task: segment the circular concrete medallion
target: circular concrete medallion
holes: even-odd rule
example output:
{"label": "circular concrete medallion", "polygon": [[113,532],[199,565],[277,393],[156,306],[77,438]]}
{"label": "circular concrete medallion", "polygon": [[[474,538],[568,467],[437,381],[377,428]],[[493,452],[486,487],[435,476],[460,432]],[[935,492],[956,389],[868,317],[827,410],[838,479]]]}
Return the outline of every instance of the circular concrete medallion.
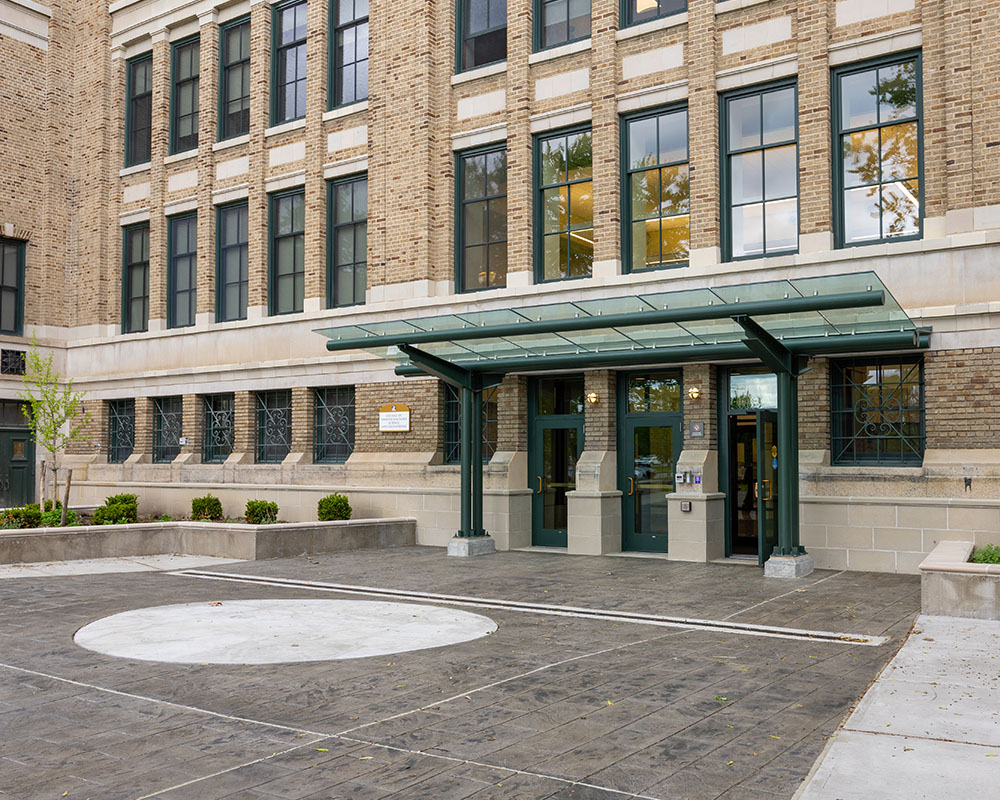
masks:
{"label": "circular concrete medallion", "polygon": [[497,625],[485,616],[443,607],[391,602],[301,599],[297,600],[244,600],[167,605],[127,611],[98,620],[79,629],[73,640],[82,647],[108,655],[136,660],[206,664],[266,664],[363,658],[443,646],[477,639],[496,631]]}

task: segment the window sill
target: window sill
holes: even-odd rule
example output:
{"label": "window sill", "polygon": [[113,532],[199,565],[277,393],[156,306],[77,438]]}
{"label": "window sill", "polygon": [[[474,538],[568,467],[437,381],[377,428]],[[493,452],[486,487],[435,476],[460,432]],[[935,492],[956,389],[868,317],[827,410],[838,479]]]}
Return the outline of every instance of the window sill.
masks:
{"label": "window sill", "polygon": [[323,114],[322,118],[324,122],[340,118],[367,111],[369,107],[369,101],[367,100],[360,101],[330,109]]}
{"label": "window sill", "polygon": [[498,62],[467,70],[452,76],[450,80],[451,85],[455,86],[483,78],[505,73],[507,69],[507,61],[503,60]]}
{"label": "window sill", "polygon": [[[688,23],[688,12],[684,11],[664,17],[629,26],[616,32],[616,41],[627,40],[657,31],[664,30]],[[742,2],[742,0],[728,0],[732,2]],[[756,0],[764,3],[767,0]]]}
{"label": "window sill", "polygon": [[212,150],[216,152],[238,146],[248,144],[250,140],[249,134],[245,134],[240,136],[234,137],[214,143],[212,146]]}
{"label": "window sill", "polygon": [[534,65],[577,53],[589,51],[591,48],[591,37],[585,39],[533,53],[529,57],[528,61],[529,65]]}
{"label": "window sill", "polygon": [[198,148],[194,148],[164,157],[163,161],[164,165],[168,165],[180,162],[197,157],[198,153]]}
{"label": "window sill", "polygon": [[124,168],[119,171],[119,177],[125,177],[130,175],[148,171],[151,169],[151,162],[145,162],[143,163]]}
{"label": "window sill", "polygon": [[305,117],[298,119],[283,123],[267,128],[264,133],[265,138],[296,130],[304,129],[306,124]]}

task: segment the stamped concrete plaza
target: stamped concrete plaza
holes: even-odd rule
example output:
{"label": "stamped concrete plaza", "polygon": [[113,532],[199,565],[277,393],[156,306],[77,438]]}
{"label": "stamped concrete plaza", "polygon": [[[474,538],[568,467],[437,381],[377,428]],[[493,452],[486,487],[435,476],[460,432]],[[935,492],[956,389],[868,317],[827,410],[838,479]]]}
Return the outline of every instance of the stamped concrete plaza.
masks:
{"label": "stamped concrete plaza", "polygon": [[[542,552],[507,552],[480,559],[448,559],[440,548],[413,548],[205,566],[216,578],[158,572],[23,577],[0,582],[0,796],[14,798],[258,798],[524,798],[725,798],[731,800],[791,798],[846,715],[900,646],[919,610],[919,580],[914,576],[821,571],[797,580],[766,580],[755,567],[677,563],[659,559],[569,556]],[[494,600],[890,637],[881,645],[676,627],[505,608],[466,608],[498,623],[493,635],[445,647],[351,660],[262,665],[177,664],[113,658],[75,646],[72,635],[87,623],[124,611],[168,604],[268,599],[364,598],[318,587],[269,585],[217,579],[224,573],[451,595]]]}

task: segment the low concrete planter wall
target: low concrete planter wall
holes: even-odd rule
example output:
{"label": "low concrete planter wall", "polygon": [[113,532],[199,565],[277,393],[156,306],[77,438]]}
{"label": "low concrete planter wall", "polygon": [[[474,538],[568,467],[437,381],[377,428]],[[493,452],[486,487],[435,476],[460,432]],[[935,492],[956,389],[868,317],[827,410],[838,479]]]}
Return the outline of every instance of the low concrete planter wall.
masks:
{"label": "low concrete planter wall", "polygon": [[414,545],[416,541],[416,520],[412,517],[324,522],[310,522],[258,525],[183,521],[99,526],[0,531],[0,563],[21,563],[154,555],[175,553],[254,560],[294,556],[304,553],[324,553]]}
{"label": "low concrete planter wall", "polygon": [[993,620],[1000,620],[1000,565],[973,563],[969,561],[973,548],[973,543],[952,541],[944,541],[939,543],[920,565],[921,577],[921,601],[923,614]]}

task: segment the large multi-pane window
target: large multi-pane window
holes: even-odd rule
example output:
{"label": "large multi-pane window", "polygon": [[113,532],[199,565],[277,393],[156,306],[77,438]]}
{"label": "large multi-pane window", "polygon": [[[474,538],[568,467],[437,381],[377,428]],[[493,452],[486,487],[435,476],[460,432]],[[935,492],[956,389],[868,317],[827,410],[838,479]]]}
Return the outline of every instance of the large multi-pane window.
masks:
{"label": "large multi-pane window", "polygon": [[865,244],[908,237],[919,237],[921,230],[921,126],[920,59],[918,54],[881,63],[847,67],[834,72],[835,113],[834,123],[837,134],[837,166],[834,176],[837,214],[836,237],[838,246]]}
{"label": "large multi-pane window", "polygon": [[328,306],[333,307],[365,303],[367,284],[367,216],[368,182],[367,175],[328,183],[328,233],[329,237],[328,258]]}
{"label": "large multi-pane window", "polygon": [[315,408],[314,461],[318,463],[344,463],[353,451],[355,440],[355,391],[353,385],[315,389]]}
{"label": "large multi-pane window", "polygon": [[724,143],[724,198],[723,217],[725,253],[728,258],[737,259],[797,251],[798,245],[798,169],[797,136],[797,92],[794,83],[738,91],[723,98],[721,126]]}
{"label": "large multi-pane window", "polygon": [[506,147],[502,146],[460,154],[458,158],[459,218],[456,227],[458,239],[456,250],[459,266],[458,284],[463,291],[506,286],[507,272],[507,182]]}
{"label": "large multi-pane window", "polygon": [[288,389],[256,393],[256,463],[281,463],[291,450],[291,393]]}
{"label": "large multi-pane window", "polygon": [[[462,410],[459,390],[449,384],[445,384],[444,449],[444,463],[461,463],[461,422]],[[488,463],[497,449],[498,437],[498,386],[482,391],[482,463]]]}
{"label": "large multi-pane window", "polygon": [[690,232],[690,195],[687,108],[681,108],[644,114],[626,119],[624,171],[628,205],[625,233],[626,249],[625,262],[632,271],[684,263],[688,260]]}
{"label": "large multi-pane window", "polygon": [[128,61],[126,72],[127,89],[125,167],[149,162],[151,157],[152,63],[152,54],[146,54]]}
{"label": "large multi-pane window", "polygon": [[149,297],[149,226],[147,222],[123,228],[122,333],[129,333],[145,331],[148,325]]}
{"label": "large multi-pane window", "polygon": [[591,0],[535,0],[536,20],[536,49],[544,49],[591,37]]}
{"label": "large multi-pane window", "polygon": [[247,314],[248,296],[248,205],[246,200],[235,204],[219,207],[217,214],[218,257],[217,272],[217,321],[221,322],[245,319]]}
{"label": "large multi-pane window", "polygon": [[298,189],[291,192],[271,196],[270,224],[271,230],[270,314],[282,314],[302,311],[304,295],[304,190]]}
{"label": "large multi-pane window", "polygon": [[842,360],[831,362],[832,402],[831,444],[833,464],[922,464],[925,440],[923,360],[921,356],[886,356]]}
{"label": "large multi-pane window", "polygon": [[23,280],[25,265],[25,245],[24,241],[0,238],[0,333],[21,335],[23,327]]}
{"label": "large multi-pane window", "polygon": [[247,134],[249,130],[250,112],[250,19],[244,18],[222,26],[220,33],[220,81],[219,104],[220,108],[219,139],[223,140]]}
{"label": "large multi-pane window", "polygon": [[196,310],[197,223],[195,213],[168,218],[168,264],[167,279],[168,301],[168,327],[174,328],[194,325]]}
{"label": "large multi-pane window", "polygon": [[501,61],[506,59],[507,9],[507,0],[458,0],[460,38],[458,70],[465,70]]}
{"label": "large multi-pane window", "polygon": [[592,272],[594,248],[592,142],[591,130],[587,129],[543,136],[536,139],[536,183],[537,187],[536,214],[539,219],[536,255],[536,277],[540,282],[570,277],[589,276]]}
{"label": "large multi-pane window", "polygon": [[687,0],[625,0],[624,5],[625,16],[624,25],[631,25],[640,23],[682,12],[687,10]]}
{"label": "large multi-pane window", "polygon": [[176,43],[172,46],[172,74],[171,121],[171,153],[183,152],[198,147],[199,91],[200,63],[200,41],[197,37],[187,41]]}
{"label": "large multi-pane window", "polygon": [[180,441],[182,430],[183,406],[183,398],[179,396],[154,399],[154,447],[153,460],[157,463],[170,463],[180,454]]}
{"label": "large multi-pane window", "polygon": [[330,83],[333,88],[330,99],[330,106],[335,107],[368,99],[369,59],[369,0],[331,0],[331,68]]}
{"label": "large multi-pane window", "polygon": [[202,457],[204,463],[222,463],[232,453],[234,440],[234,394],[216,394],[204,396],[204,419]]}
{"label": "large multi-pane window", "polygon": [[108,451],[107,456],[109,463],[124,463],[134,450],[135,430],[135,401],[131,399],[108,401]]}
{"label": "large multi-pane window", "polygon": [[306,112],[306,21],[307,3],[303,0],[276,6],[273,17],[273,49],[272,124],[279,124],[304,117]]}

